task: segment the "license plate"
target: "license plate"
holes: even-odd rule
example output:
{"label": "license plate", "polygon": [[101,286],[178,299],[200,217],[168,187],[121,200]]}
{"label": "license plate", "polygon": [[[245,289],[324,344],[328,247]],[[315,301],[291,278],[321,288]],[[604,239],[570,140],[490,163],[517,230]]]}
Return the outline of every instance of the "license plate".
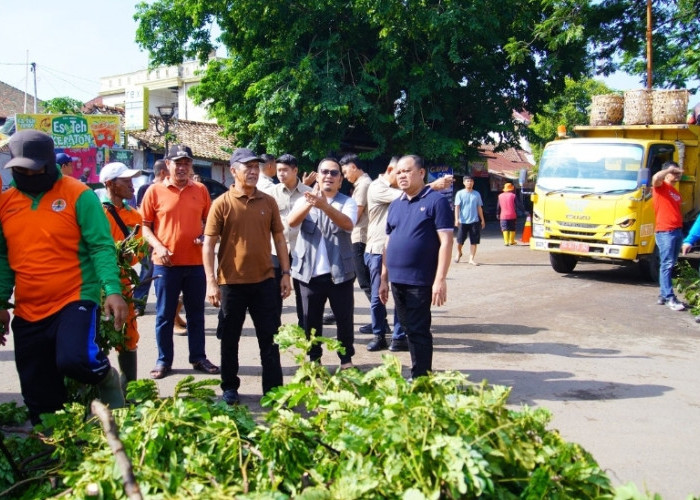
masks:
{"label": "license plate", "polygon": [[563,241],[560,245],[560,250],[567,251],[582,253],[589,253],[589,245],[585,243],[570,241]]}

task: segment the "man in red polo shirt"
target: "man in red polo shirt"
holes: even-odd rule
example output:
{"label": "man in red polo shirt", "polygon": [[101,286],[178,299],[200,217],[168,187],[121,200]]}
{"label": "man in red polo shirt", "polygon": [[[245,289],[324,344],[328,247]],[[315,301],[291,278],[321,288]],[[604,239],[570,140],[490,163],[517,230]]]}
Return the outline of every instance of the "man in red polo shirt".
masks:
{"label": "man in red polo shirt", "polygon": [[685,310],[685,305],[678,300],[674,294],[672,282],[672,273],[682,246],[683,236],[682,230],[683,222],[681,210],[682,197],[673,185],[681,179],[683,171],[674,161],[664,163],[663,168],[652,177],[653,197],[656,218],[655,235],[656,244],[659,251],[660,265],[659,276],[660,294],[658,300],[659,305],[666,305],[673,310],[680,311]]}

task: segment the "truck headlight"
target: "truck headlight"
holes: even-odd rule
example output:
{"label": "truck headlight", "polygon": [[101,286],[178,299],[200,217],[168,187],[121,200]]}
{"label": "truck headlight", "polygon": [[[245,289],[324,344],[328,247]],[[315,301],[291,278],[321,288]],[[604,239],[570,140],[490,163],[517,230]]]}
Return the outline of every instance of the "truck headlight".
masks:
{"label": "truck headlight", "polygon": [[544,224],[540,224],[534,223],[536,224],[532,224],[532,236],[535,237],[540,238],[544,238],[545,233]]}
{"label": "truck headlight", "polygon": [[635,232],[633,231],[613,231],[613,244],[620,245],[634,245]]}

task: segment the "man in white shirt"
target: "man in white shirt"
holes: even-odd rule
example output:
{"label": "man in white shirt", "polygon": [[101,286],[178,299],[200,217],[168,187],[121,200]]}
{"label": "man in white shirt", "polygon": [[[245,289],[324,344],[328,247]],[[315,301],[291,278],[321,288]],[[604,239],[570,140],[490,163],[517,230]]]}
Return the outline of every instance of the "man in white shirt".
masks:
{"label": "man in white shirt", "polygon": [[[339,354],[341,369],[351,368],[354,352],[353,316],[354,310],[353,284],[355,276],[352,254],[351,233],[357,219],[357,205],[353,199],[339,192],[342,181],[340,165],[335,159],[325,158],[319,163],[316,187],[297,201],[288,217],[289,227],[301,227],[292,256],[292,277],[299,281],[303,310],[303,322],[307,337],[323,334],[323,310],[328,299],[336,320],[338,339],[346,352]],[[322,347],[316,343],[309,352],[311,361],[321,361]]]}
{"label": "man in white shirt", "polygon": [[[298,177],[298,161],[292,154],[284,154],[277,158],[276,171],[279,183],[275,185],[269,193],[277,202],[284,227],[284,234],[291,261],[293,251],[299,231],[299,227],[289,227],[288,217],[294,205],[306,192],[310,192],[311,188],[304,184]],[[293,284],[295,295],[298,325],[303,327],[303,310],[298,281],[294,279]],[[273,246],[273,262],[275,269],[275,279],[280,282],[282,275],[275,249]],[[282,305],[281,295],[278,305],[281,315]]]}
{"label": "man in white shirt", "polygon": [[274,155],[263,154],[259,157],[264,161],[260,163],[260,173],[258,181],[256,185],[257,189],[267,194],[269,194],[276,184],[274,177],[276,173],[276,161]]}

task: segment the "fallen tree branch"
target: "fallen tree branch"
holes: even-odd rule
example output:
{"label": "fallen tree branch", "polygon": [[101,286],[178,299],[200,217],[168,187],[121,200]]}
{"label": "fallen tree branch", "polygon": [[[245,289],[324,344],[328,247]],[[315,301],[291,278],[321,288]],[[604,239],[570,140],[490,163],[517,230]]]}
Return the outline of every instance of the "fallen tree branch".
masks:
{"label": "fallen tree branch", "polygon": [[114,419],[108,407],[98,400],[93,400],[91,404],[91,409],[94,415],[96,415],[100,421],[108,443],[115,457],[115,460],[122,474],[125,491],[129,499],[134,500],[142,500],[142,497],[139,486],[134,477],[132,465],[124,449],[123,444],[119,438],[118,433]]}

